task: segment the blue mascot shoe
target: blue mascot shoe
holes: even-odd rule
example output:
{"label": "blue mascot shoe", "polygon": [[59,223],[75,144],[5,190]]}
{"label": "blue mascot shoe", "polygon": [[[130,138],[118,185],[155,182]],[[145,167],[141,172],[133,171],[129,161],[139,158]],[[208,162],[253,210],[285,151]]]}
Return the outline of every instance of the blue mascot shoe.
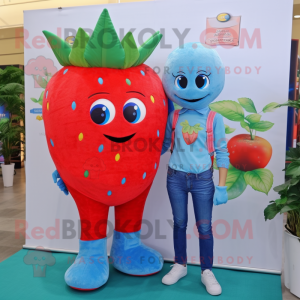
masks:
{"label": "blue mascot shoe", "polygon": [[135,276],[146,276],[151,275],[157,273],[162,269],[163,265],[163,259],[161,254],[155,250],[145,245],[141,242],[140,237],[141,231],[130,233],[122,233],[114,230],[114,234],[110,258],[113,265],[116,269],[124,273]]}
{"label": "blue mascot shoe", "polygon": [[66,271],[65,276],[65,282],[71,287],[75,289],[87,291],[96,289],[100,287],[106,283],[108,279],[109,275],[109,267],[107,255],[107,238],[97,240],[89,241],[85,241],[79,240],[79,252],[74,262],[70,268]]}

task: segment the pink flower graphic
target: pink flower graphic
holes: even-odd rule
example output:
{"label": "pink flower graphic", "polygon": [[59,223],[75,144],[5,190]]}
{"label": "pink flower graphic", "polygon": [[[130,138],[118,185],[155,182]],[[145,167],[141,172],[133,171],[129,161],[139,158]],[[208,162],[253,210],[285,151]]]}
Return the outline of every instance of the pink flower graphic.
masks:
{"label": "pink flower graphic", "polygon": [[57,72],[57,68],[55,67],[54,62],[50,59],[48,59],[43,56],[39,56],[35,59],[30,59],[25,67],[25,74],[28,75],[32,75],[34,78],[34,86],[35,88],[39,88],[41,87],[45,89],[47,83],[53,75]]}

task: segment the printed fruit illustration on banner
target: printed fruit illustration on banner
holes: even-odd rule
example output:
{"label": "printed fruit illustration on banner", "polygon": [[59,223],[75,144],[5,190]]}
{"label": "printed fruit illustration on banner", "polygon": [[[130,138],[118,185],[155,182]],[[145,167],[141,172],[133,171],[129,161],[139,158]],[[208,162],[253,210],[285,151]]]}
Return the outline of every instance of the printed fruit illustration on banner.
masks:
{"label": "printed fruit illustration on banner", "polygon": [[[253,102],[250,98],[239,98],[237,102],[229,100],[220,101],[210,104],[210,109],[219,113],[224,117],[232,121],[239,122],[242,127],[249,133],[236,135],[229,140],[228,145],[228,150],[230,154],[230,166],[228,172],[226,184],[228,188],[227,190],[229,199],[234,199],[241,195],[249,184],[254,190],[268,194],[273,184],[273,175],[271,171],[266,168],[272,156],[272,148],[270,143],[265,139],[257,135],[257,132],[264,132],[269,130],[273,127],[274,123],[261,120],[263,113],[273,112],[279,104],[272,102],[265,106],[259,114]],[[235,129],[225,125],[225,130],[226,134],[234,133]],[[251,114],[245,115],[245,111]]]}
{"label": "printed fruit illustration on banner", "polygon": [[[89,226],[88,230],[81,230],[80,250],[75,262],[67,271],[65,275],[66,283],[73,288],[84,290],[95,289],[106,283],[109,271],[106,250],[106,239],[108,211],[110,206],[115,206],[115,229],[110,255],[114,267],[123,273],[139,276],[151,275],[160,271],[163,265],[160,253],[143,244],[140,239],[142,219],[145,202],[158,168],[168,114],[168,104],[160,78],[151,68],[144,64],[161,40],[162,35],[157,32],[138,48],[131,32],[127,33],[124,38],[120,41],[107,10],[104,8],[90,38],[83,29],[79,28],[72,48],[67,42],[50,32],[43,31],[56,57],[63,68],[56,73],[47,85],[43,101],[43,115],[49,151],[57,169],[54,173],[55,178],[61,178],[58,183],[64,184],[75,200],[80,216],[82,228],[86,228],[86,221]],[[81,256],[88,260],[90,255],[104,258],[99,264],[80,264]],[[126,264],[121,258],[131,257],[131,262]]]}

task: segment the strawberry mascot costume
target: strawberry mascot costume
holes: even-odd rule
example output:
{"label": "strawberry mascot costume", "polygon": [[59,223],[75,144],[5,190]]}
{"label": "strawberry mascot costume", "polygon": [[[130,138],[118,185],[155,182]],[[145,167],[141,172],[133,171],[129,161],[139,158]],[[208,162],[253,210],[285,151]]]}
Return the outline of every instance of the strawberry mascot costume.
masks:
{"label": "strawberry mascot costume", "polygon": [[168,113],[168,105],[161,81],[155,72],[144,63],[158,45],[162,36],[158,31],[138,48],[130,31],[120,42],[108,12],[105,8],[98,21],[91,37],[81,28],[77,31],[73,47],[52,33],[43,31],[57,59],[63,68],[54,75],[46,87],[43,102],[43,115],[49,151],[57,169],[53,174],[54,180],[66,194],[70,192],[76,203],[81,221],[81,235],[78,255],[74,263],[65,273],[65,281],[72,288],[82,290],[93,290],[105,284],[109,276],[109,266],[107,258],[107,240],[106,235],[109,206],[115,206],[115,228],[110,256],[114,267],[118,270],[130,275],[143,276],[154,274],[162,269],[163,263],[161,254],[141,243],[140,232],[144,207],[146,199],[158,168]]}

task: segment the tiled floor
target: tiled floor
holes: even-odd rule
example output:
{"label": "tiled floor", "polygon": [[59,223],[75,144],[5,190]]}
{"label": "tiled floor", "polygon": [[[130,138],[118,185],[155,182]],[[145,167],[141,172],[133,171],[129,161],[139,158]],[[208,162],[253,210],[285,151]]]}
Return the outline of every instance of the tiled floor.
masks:
{"label": "tiled floor", "polygon": [[14,186],[9,188],[4,188],[3,184],[2,177],[0,177],[0,262],[2,261],[21,249],[25,242],[24,236],[16,240],[14,230],[15,226],[15,220],[20,219],[25,219],[25,174],[24,169],[17,169],[16,174],[14,178]]}
{"label": "tiled floor", "polygon": [[[16,252],[20,250],[25,243],[24,236],[16,240],[14,231],[15,227],[15,220],[25,220],[25,174],[24,169],[18,169],[14,179],[14,186],[9,188],[4,188],[1,176],[0,179],[0,262],[12,255]],[[283,273],[282,275],[282,290],[283,300],[294,300],[299,299],[290,293],[288,289],[286,289],[283,283]]]}

